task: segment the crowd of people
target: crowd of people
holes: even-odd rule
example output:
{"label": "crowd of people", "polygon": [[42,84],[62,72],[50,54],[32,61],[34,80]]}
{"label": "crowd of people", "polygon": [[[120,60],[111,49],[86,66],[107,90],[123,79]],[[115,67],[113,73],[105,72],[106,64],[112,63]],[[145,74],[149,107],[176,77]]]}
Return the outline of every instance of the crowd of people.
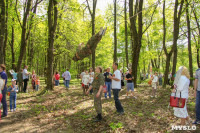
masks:
{"label": "crowd of people", "polygon": [[[124,115],[124,109],[119,99],[119,91],[123,88],[125,79],[126,83],[126,91],[127,98],[129,95],[129,91],[131,91],[131,96],[134,96],[134,84],[133,80],[134,78],[132,75],[132,71],[130,68],[124,75],[118,68],[118,63],[114,63],[112,67],[114,73],[111,73],[111,67],[107,68],[103,74],[103,69],[100,67],[96,67],[95,73],[91,67],[88,71],[84,71],[80,74],[81,82],[81,86],[83,90],[84,95],[93,94],[94,96],[94,105],[97,115],[93,120],[97,123],[103,119],[102,114],[102,108],[101,97],[104,91],[104,97],[107,99],[112,97],[111,90],[112,90],[115,103],[116,111],[119,115]],[[6,117],[8,113],[7,110],[6,94],[8,93],[10,97],[10,112],[16,111],[16,106],[17,92],[20,91],[26,92],[27,90],[27,85],[31,75],[31,81],[32,87],[35,91],[39,91],[40,80],[38,76],[33,69],[32,74],[28,71],[28,66],[27,66],[19,72],[17,74],[13,71],[9,71],[12,75],[11,86],[7,87],[7,79],[6,66],[2,64],[0,66],[0,83],[3,79],[3,87],[0,86],[0,106],[3,105],[3,113],[0,117]],[[187,123],[191,123],[191,119],[187,111],[187,102],[189,97],[189,93],[190,77],[187,67],[180,67],[175,75],[173,89],[171,95],[177,97],[186,99],[184,108],[174,107],[174,115],[181,119],[181,125],[186,125]],[[196,97],[196,119],[192,124],[200,124],[200,68],[196,70],[194,86],[195,92],[194,96]],[[162,81],[163,75],[160,73],[155,72],[153,75],[150,75],[151,84],[152,88],[152,97],[155,97],[157,88],[158,85],[162,85]],[[68,90],[71,78],[71,75],[68,68],[62,75],[66,89]],[[58,86],[60,82],[60,76],[58,71],[56,71],[53,78],[55,86]],[[172,78],[171,72],[169,73],[168,78]],[[146,73],[145,78],[148,78],[148,75]]]}

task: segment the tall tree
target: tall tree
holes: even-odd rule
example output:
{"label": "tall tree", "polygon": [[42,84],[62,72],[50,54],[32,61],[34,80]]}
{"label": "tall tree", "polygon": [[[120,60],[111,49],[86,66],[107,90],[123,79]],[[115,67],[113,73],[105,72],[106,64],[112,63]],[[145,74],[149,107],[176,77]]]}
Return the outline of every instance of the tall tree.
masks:
{"label": "tall tree", "polygon": [[173,66],[172,74],[173,76],[176,70],[177,56],[177,42],[179,34],[180,16],[181,18],[183,4],[184,2],[184,0],[181,0],[180,7],[179,6],[179,10],[178,12],[178,7],[179,5],[178,0],[175,0],[174,15],[174,21],[173,28],[174,26],[173,37],[173,44],[171,49],[170,52],[167,51],[165,39],[166,39],[166,27],[165,20],[166,22],[165,15],[165,0],[163,3],[163,32],[164,30],[163,37],[163,47],[167,60],[166,58],[165,74],[163,87],[164,85],[165,87],[168,81],[168,76],[170,63],[170,59],[174,51]]}
{"label": "tall tree", "polygon": [[49,0],[48,10],[47,15],[48,13],[48,38],[49,46],[47,50],[47,75],[46,73],[47,79],[47,88],[45,89],[49,90],[53,90],[53,69],[54,53],[54,41],[55,35],[57,24],[58,13],[57,4],[57,0]]}
{"label": "tall tree", "polygon": [[6,0],[6,10],[5,23],[5,36],[3,48],[3,63],[6,64],[6,49],[8,38],[8,24],[7,26],[8,20],[8,8],[9,10],[8,5],[8,0]]}
{"label": "tall tree", "polygon": [[[191,42],[191,33],[190,28],[191,28],[190,24],[190,20],[189,16],[190,16],[189,11],[188,7],[189,9],[189,4],[188,0],[185,0],[186,4],[186,16],[187,24],[188,36],[187,34],[188,42],[188,49],[189,63],[189,69],[191,79],[193,76],[193,70],[192,57]],[[190,82],[191,83],[192,83],[192,78]],[[192,86],[194,84],[189,84]]]}
{"label": "tall tree", "polygon": [[124,10],[125,18],[124,17],[125,21],[125,46],[126,60],[126,67],[128,68],[129,63],[128,52],[128,37],[127,24],[127,0],[125,0],[124,6]]}
{"label": "tall tree", "polygon": [[[134,83],[137,88],[137,71],[139,60],[140,51],[142,44],[142,37],[143,35],[148,29],[152,23],[152,19],[158,5],[158,2],[155,6],[153,13],[152,13],[150,21],[148,25],[146,25],[146,27],[143,31],[143,0],[136,0],[135,2],[135,6],[134,15],[133,12],[133,0],[129,0],[129,7],[130,25],[131,36],[132,44],[132,70],[134,78]],[[137,19],[138,17],[138,21]]]}
{"label": "tall tree", "polygon": [[118,61],[117,60],[117,24],[116,26],[117,20],[116,21],[117,18],[117,11],[116,7],[117,3],[117,0],[114,0],[114,62]]}
{"label": "tall tree", "polygon": [[6,9],[5,4],[5,0],[1,0],[0,3],[0,64],[4,63],[4,59],[3,61],[4,57],[3,58],[4,54],[3,52],[4,49],[4,41],[5,33],[5,29],[6,25],[5,27],[6,12],[5,7]]}
{"label": "tall tree", "polygon": [[[95,35],[95,18],[96,10],[97,0],[93,0],[93,11],[91,11],[91,8],[90,8],[88,0],[86,0],[87,2],[87,6],[92,19],[91,21],[92,25],[92,36]],[[97,50],[95,50],[93,51],[92,52],[92,67],[94,71],[95,69],[95,52]]]}
{"label": "tall tree", "polygon": [[176,72],[177,58],[177,42],[179,35],[180,24],[180,20],[182,12],[182,8],[184,3],[184,0],[181,0],[180,7],[179,6],[179,11],[178,13],[178,8],[179,4],[178,0],[175,0],[175,4],[174,15],[174,24],[173,39],[173,44],[174,48],[173,55],[174,53],[173,62],[172,74],[173,76]]}

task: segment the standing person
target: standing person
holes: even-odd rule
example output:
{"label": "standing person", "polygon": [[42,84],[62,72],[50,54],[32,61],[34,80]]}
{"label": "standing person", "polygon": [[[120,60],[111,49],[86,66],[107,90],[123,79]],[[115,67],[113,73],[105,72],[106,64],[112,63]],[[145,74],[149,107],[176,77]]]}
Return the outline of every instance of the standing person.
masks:
{"label": "standing person", "polygon": [[[90,74],[89,83],[89,88],[91,86],[94,79],[94,75],[93,68],[88,69],[90,70],[89,76]],[[93,92],[93,89],[91,89],[90,92],[91,96]]]}
{"label": "standing person", "polygon": [[87,94],[89,94],[90,91],[93,87],[94,97],[94,106],[97,113],[97,115],[94,119],[94,122],[98,122],[102,120],[102,106],[101,99],[102,93],[104,82],[104,78],[102,72],[102,68],[100,67],[96,67],[95,72],[94,80],[92,84],[86,93]]}
{"label": "standing person", "polygon": [[16,111],[16,103],[18,88],[18,86],[16,86],[16,80],[14,79],[12,79],[11,83],[12,81],[12,85],[8,88],[8,92],[10,92],[10,110],[11,112]]}
{"label": "standing person", "polygon": [[19,92],[21,92],[23,87],[23,69],[21,69],[21,71],[17,74],[18,86]]}
{"label": "standing person", "polygon": [[81,80],[82,82],[82,79],[85,74],[85,70],[84,69],[80,75]]}
{"label": "standing person", "polygon": [[190,119],[188,115],[187,108],[186,103],[187,105],[187,100],[189,96],[189,92],[190,76],[188,71],[186,67],[181,67],[177,73],[176,80],[174,83],[174,89],[171,91],[177,95],[175,96],[180,98],[180,94],[181,96],[181,98],[186,98],[185,104],[184,108],[179,108],[175,107],[173,108],[174,110],[174,115],[179,118],[181,118],[181,125],[186,125],[186,119],[189,123]]}
{"label": "standing person", "polygon": [[87,91],[89,87],[89,80],[90,76],[87,70],[86,73],[83,77],[82,79],[83,87],[83,93],[84,95]]}
{"label": "standing person", "polygon": [[155,73],[152,77],[152,95],[153,93],[152,97],[155,97],[157,88],[158,80],[157,72],[155,72]]}
{"label": "standing person", "polygon": [[29,66],[25,66],[24,70],[23,71],[23,76],[24,86],[24,90],[23,88],[24,93],[26,93],[28,81],[29,81],[29,74],[31,74],[27,71],[28,67]]}
{"label": "standing person", "polygon": [[106,94],[105,92],[105,98],[107,98],[107,94],[108,93],[110,99],[111,97],[111,85],[112,83],[110,78],[109,77],[110,74],[112,77],[112,73],[110,71],[111,69],[109,68],[111,67],[107,68],[107,70],[104,74],[105,80],[105,84],[107,88],[107,92]]}
{"label": "standing person", "polygon": [[39,77],[40,76],[36,76],[36,91],[39,91],[40,82]]}
{"label": "standing person", "polygon": [[69,71],[69,69],[65,69],[67,70],[62,74],[62,76],[65,80],[65,83],[66,89],[69,89],[69,84],[71,79],[71,75]]}
{"label": "standing person", "polygon": [[119,93],[121,89],[121,74],[119,70],[118,69],[118,63],[114,63],[112,67],[114,70],[114,72],[112,76],[110,75],[109,77],[112,81],[112,88],[115,102],[115,106],[117,110],[117,112],[121,115],[125,114],[124,113],[124,110],[119,99]]}
{"label": "standing person", "polygon": [[11,70],[11,72],[12,78],[16,80],[16,86],[18,81],[17,77],[17,73],[13,70]]}
{"label": "standing person", "polygon": [[1,118],[8,116],[7,115],[7,103],[6,99],[7,87],[7,75],[5,71],[6,71],[6,66],[3,64],[1,64],[0,67],[0,75],[1,77],[4,81],[4,86],[2,92],[3,97],[1,101],[1,102],[3,105],[3,115],[2,113]]}
{"label": "standing person", "polygon": [[168,78],[168,85],[170,85],[170,81],[172,76],[170,72],[169,71]]}
{"label": "standing person", "polygon": [[55,82],[55,86],[59,86],[60,75],[59,74],[57,70],[54,76]]}
{"label": "standing person", "polygon": [[124,75],[122,71],[123,70],[120,70],[121,76],[121,88],[125,87],[124,86]]}
{"label": "standing person", "polygon": [[[89,88],[91,86],[94,80],[94,77],[91,75],[90,74],[89,81]],[[92,95],[93,91],[93,89],[90,90],[90,95]]]}
{"label": "standing person", "polygon": [[159,77],[158,75],[159,79],[159,86],[162,86],[162,82],[163,74],[162,76],[161,72],[159,72]]}
{"label": "standing person", "polygon": [[[199,126],[200,122],[200,69],[199,67],[196,71],[195,77],[194,88],[194,97],[196,97],[196,108],[195,106],[196,110],[196,120],[192,123],[194,124],[198,124]],[[200,62],[199,63],[200,65]]]}
{"label": "standing person", "polygon": [[134,79],[132,76],[132,69],[129,69],[129,73],[127,74],[125,79],[127,82],[127,98],[130,98],[128,97],[129,91],[130,90],[131,90],[131,94],[133,97],[134,87],[133,79]]}
{"label": "standing person", "polygon": [[32,84],[32,88],[35,90],[36,83],[35,85],[36,77],[35,70],[33,70],[32,73],[32,82],[31,82]]}

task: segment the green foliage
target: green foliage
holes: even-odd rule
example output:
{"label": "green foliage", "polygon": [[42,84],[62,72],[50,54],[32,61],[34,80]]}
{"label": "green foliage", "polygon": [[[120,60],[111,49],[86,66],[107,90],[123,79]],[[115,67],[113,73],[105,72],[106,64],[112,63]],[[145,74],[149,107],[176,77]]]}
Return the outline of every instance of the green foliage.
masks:
{"label": "green foliage", "polygon": [[110,123],[109,126],[113,129],[111,130],[115,130],[119,128],[123,128],[123,124],[119,122],[120,123],[112,123],[114,122]]}

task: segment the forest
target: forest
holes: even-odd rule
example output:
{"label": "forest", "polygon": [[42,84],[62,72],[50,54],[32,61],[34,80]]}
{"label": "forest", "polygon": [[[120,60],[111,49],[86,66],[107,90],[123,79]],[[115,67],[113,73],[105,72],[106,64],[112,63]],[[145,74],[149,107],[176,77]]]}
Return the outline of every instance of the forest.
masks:
{"label": "forest", "polygon": [[[4,132],[10,132],[14,129],[20,132],[46,132],[50,131],[77,132],[114,132],[171,132],[169,123],[176,120],[170,115],[170,111],[166,112],[171,90],[168,84],[168,73],[172,74],[170,85],[173,85],[174,78],[180,66],[184,66],[189,70],[190,78],[190,91],[192,91],[196,71],[200,66],[199,52],[200,46],[200,0],[106,0],[74,0],[0,0],[0,64],[5,64],[10,81],[11,81],[11,76],[7,70],[21,71],[27,65],[29,66],[28,71],[32,72],[34,70],[41,78],[42,93],[35,93],[31,91],[27,94],[19,93],[19,103],[18,107],[24,111],[14,114],[10,117],[17,117],[13,120],[0,122],[0,133],[2,128]],[[119,68],[125,73],[131,68],[136,95],[138,99],[122,99],[128,114],[119,122],[120,118],[115,118],[115,114],[110,115],[106,123],[97,125],[89,123],[90,111],[95,109],[90,108],[92,102],[91,97],[82,96],[82,91],[80,87],[80,75],[83,70],[88,70],[100,66],[104,69],[112,66],[115,61],[119,64]],[[162,87],[158,91],[159,98],[150,100],[146,97],[151,91],[148,83],[149,79],[145,80],[141,79],[143,74],[154,74],[156,72],[164,74]],[[67,67],[71,73],[72,81],[70,84],[72,88],[68,91],[54,87],[53,77],[57,70],[61,75],[65,72]],[[28,120],[30,128],[22,130],[19,124],[8,128],[6,123],[15,123],[18,119]],[[191,95],[188,105],[189,114],[194,118],[195,100]],[[104,101],[106,115],[109,115],[110,106],[114,101]],[[103,27],[103,34],[97,40],[92,40],[95,36],[101,32]],[[125,88],[120,95],[126,95]],[[107,6],[98,6],[104,2]],[[62,102],[63,99],[67,100],[66,105]],[[131,120],[129,116],[135,117],[135,120]],[[163,116],[159,116],[160,112],[164,112]],[[36,124],[40,120],[42,126]],[[145,121],[146,122],[138,124],[138,121]],[[81,49],[84,49],[83,53],[79,54]],[[142,127],[148,123],[151,123],[146,127]],[[44,122],[45,117],[50,118]],[[58,97],[58,101],[52,101]],[[34,124],[30,126],[32,119]],[[135,126],[129,128],[131,124]],[[139,105],[148,105],[143,107]],[[154,108],[148,110],[152,106]],[[53,103],[53,106],[48,100]]]}

